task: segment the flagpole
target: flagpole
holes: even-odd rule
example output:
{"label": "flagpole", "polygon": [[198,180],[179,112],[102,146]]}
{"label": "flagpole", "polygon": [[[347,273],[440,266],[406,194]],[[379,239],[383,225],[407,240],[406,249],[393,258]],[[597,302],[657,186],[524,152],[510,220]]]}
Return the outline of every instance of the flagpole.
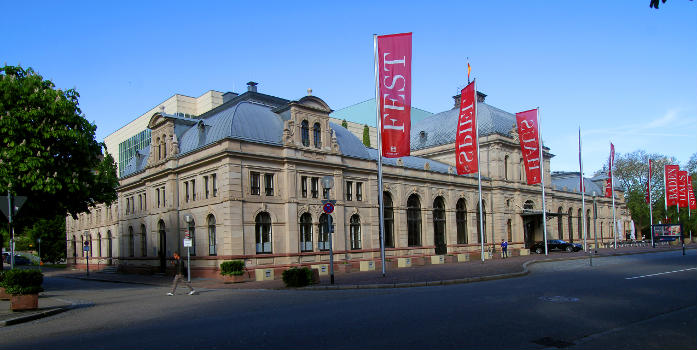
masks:
{"label": "flagpole", "polygon": [[[615,204],[614,179],[614,173],[613,169],[614,163],[614,151],[611,157],[611,159],[610,170],[611,168],[611,192],[612,196],[613,218],[613,226],[614,246],[615,251],[617,248],[617,225],[616,223]],[[611,144],[611,148],[613,148],[612,143]]]}
{"label": "flagpole", "polygon": [[385,277],[385,248],[384,225],[384,211],[383,188],[382,159],[382,153],[381,130],[382,132],[380,113],[379,83],[378,68],[379,63],[378,58],[378,51],[377,34],[374,34],[374,57],[375,65],[374,69],[375,75],[376,118],[377,128],[377,149],[378,179],[378,192],[379,216],[379,222],[378,224],[379,232],[382,276]]}
{"label": "flagpole", "polygon": [[544,168],[543,145],[541,134],[541,123],[540,125],[541,118],[540,113],[540,109],[541,108],[537,107],[537,117],[538,129],[540,164],[541,179],[542,197],[542,209],[543,227],[543,231],[545,250],[545,255],[548,255],[547,232],[546,223],[546,212],[544,176],[545,175]]}
{"label": "flagpole", "polygon": [[477,164],[478,168],[477,170],[479,198],[479,212],[480,222],[479,221],[480,228],[481,256],[482,264],[485,260],[484,251],[484,239],[483,212],[482,198],[481,175],[481,162],[479,142],[479,137],[478,128],[479,118],[477,118],[477,103],[478,99],[476,85],[476,77],[473,82],[474,86],[474,115],[476,119],[475,132],[477,139]]}
{"label": "flagpole", "polygon": [[579,125],[579,155],[580,177],[580,191],[582,195],[582,215],[578,217],[581,222],[584,244],[584,252],[587,251],[587,235],[585,222],[584,218],[586,214],[585,205],[585,190],[583,172],[582,153],[581,129]]}
{"label": "flagpole", "polygon": [[651,160],[649,157],[648,162],[649,172],[649,176],[647,185],[649,201],[648,206],[649,204],[650,218],[650,227],[651,243],[653,248],[655,248],[655,245],[653,236],[653,230],[652,225],[653,227],[652,206],[651,185]]}

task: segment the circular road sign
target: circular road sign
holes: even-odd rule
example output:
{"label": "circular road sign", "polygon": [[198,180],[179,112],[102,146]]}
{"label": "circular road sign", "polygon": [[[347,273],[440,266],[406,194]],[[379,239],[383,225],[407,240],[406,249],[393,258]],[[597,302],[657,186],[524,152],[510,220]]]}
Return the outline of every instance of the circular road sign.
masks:
{"label": "circular road sign", "polygon": [[334,205],[330,202],[329,202],[325,204],[324,205],[323,207],[324,213],[329,214],[333,213],[334,209]]}

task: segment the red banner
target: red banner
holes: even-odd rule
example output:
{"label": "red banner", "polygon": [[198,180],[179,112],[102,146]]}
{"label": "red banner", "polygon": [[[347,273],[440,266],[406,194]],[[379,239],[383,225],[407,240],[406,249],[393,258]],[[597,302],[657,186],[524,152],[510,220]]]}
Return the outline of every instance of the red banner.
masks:
{"label": "red banner", "polygon": [[648,164],[648,177],[646,187],[646,202],[647,204],[650,203],[650,190],[651,174],[652,176],[651,169],[651,159],[649,159]]}
{"label": "red banner", "polygon": [[613,183],[612,174],[612,170],[614,166],[614,161],[615,151],[614,146],[611,142],[611,148],[610,152],[609,165],[608,178],[606,182],[605,191],[605,197],[612,198],[612,181]]}
{"label": "red banner", "polygon": [[410,156],[410,121],[411,99],[411,70],[412,48],[412,33],[407,33],[378,36],[378,84],[381,124],[382,156],[390,158]]}
{"label": "red banner", "polygon": [[678,171],[678,203],[680,208],[687,208],[689,205],[687,189],[687,180],[688,176],[687,171]]}
{"label": "red banner", "polygon": [[539,130],[539,126],[537,120],[537,109],[516,113],[516,118],[518,131],[518,135],[526,171],[527,183],[529,185],[537,184],[541,182],[541,168]]}
{"label": "red banner", "polygon": [[691,176],[688,176],[688,181],[687,188],[688,192],[689,208],[691,210],[697,209],[697,201],[695,197],[692,184],[692,180]]}
{"label": "red banner", "polygon": [[458,175],[474,173],[478,171],[478,163],[477,144],[478,140],[476,116],[476,94],[475,83],[474,81],[461,90],[461,102],[457,128],[456,143],[456,168]]}
{"label": "red banner", "polygon": [[678,179],[679,165],[665,165],[665,176],[666,206],[678,205]]}

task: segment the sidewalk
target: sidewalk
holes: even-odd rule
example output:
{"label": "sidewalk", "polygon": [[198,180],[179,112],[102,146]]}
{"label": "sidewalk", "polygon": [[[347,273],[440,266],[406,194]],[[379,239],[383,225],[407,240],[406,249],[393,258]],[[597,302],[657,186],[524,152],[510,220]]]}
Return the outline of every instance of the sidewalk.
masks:
{"label": "sidewalk", "polygon": [[[387,270],[384,278],[380,270],[335,274],[335,284],[331,286],[329,275],[321,276],[319,285],[302,288],[307,290],[374,288],[398,288],[465,283],[521,276],[528,274],[527,266],[532,263],[575,259],[588,259],[588,254],[581,252],[570,253],[566,252],[551,252],[548,256],[537,254],[513,257],[506,259],[496,258],[482,262],[478,260],[469,262],[420,266]],[[84,271],[53,269],[46,269],[44,273],[46,277],[61,277],[115,283],[139,284],[162,287],[164,294],[171,285],[172,276],[91,272],[88,277]],[[23,312],[12,312],[8,301],[0,301],[0,327],[29,321],[66,311],[77,306],[68,301],[52,297],[50,291],[40,294],[38,310]],[[285,289],[281,280],[225,284],[221,280],[206,278],[194,278],[191,285],[196,289]],[[681,246],[660,245],[655,248],[647,247],[620,247],[616,250],[611,248],[600,248],[594,257],[602,257],[672,251],[681,251]],[[686,245],[686,249],[697,249],[697,244]]]}

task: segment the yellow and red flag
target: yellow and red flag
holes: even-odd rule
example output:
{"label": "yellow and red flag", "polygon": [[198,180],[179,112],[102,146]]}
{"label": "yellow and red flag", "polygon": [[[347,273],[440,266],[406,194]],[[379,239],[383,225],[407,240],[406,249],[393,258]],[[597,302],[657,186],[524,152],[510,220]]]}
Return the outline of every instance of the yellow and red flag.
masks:
{"label": "yellow and red flag", "polygon": [[471,67],[468,61],[467,66],[467,71],[468,77],[467,75],[468,81],[468,83],[470,79]]}

